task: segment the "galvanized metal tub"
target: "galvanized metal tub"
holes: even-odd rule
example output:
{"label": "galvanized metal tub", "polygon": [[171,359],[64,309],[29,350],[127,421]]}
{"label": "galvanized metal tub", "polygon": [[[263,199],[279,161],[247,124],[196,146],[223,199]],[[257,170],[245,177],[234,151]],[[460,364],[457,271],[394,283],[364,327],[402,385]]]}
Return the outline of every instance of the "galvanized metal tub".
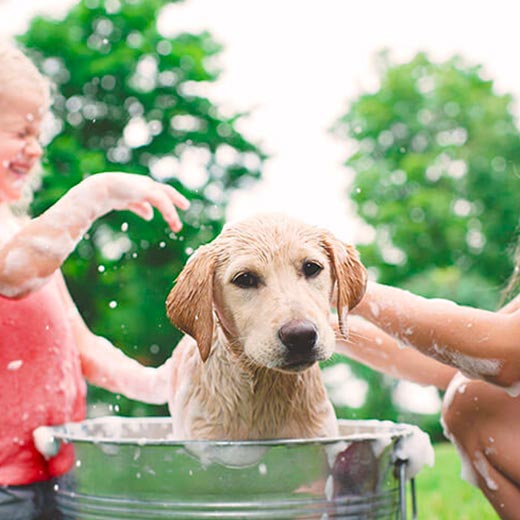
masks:
{"label": "galvanized metal tub", "polygon": [[[92,520],[111,519],[137,520],[226,518],[283,519],[407,519],[404,468],[407,462],[400,447],[414,432],[410,425],[373,421],[340,421],[340,436],[332,439],[302,439],[236,442],[224,441],[177,441],[171,438],[171,418],[125,418],[107,417],[40,429],[40,445],[43,438],[48,452],[56,451],[62,442],[74,444],[76,461],[73,470],[64,477],[57,488],[58,507],[66,520]],[[413,490],[413,516],[415,518],[415,494]]]}

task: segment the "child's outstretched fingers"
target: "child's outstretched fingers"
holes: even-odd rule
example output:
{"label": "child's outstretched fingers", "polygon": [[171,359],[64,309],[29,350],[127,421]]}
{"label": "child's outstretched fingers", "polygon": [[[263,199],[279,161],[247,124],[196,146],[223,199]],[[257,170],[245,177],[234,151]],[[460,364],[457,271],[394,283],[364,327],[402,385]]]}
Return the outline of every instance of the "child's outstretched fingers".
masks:
{"label": "child's outstretched fingers", "polygon": [[116,209],[116,210],[129,209],[145,220],[150,220],[153,216],[153,206],[157,209],[174,232],[180,231],[182,224],[175,208],[186,210],[190,204],[187,199],[170,185],[158,182],[145,175],[132,174],[117,172],[104,172],[90,177],[85,182],[93,183],[105,190],[104,205],[105,210]]}
{"label": "child's outstretched fingers", "polygon": [[174,188],[166,184],[160,185],[161,191],[160,197],[158,192],[157,197],[154,204],[161,213],[171,229],[175,232],[179,231],[183,227],[175,207],[184,210],[188,209],[190,205],[189,201]]}
{"label": "child's outstretched fingers", "polygon": [[177,194],[175,190],[169,186],[155,184],[153,192],[151,192],[147,198],[148,202],[158,209],[169,226],[174,232],[178,232],[182,228],[182,224],[175,207],[176,202],[172,198],[172,194],[170,190],[172,190]]}
{"label": "child's outstretched fingers", "polygon": [[171,186],[167,184],[164,184],[163,187],[166,193],[169,197],[172,202],[181,210],[187,210],[190,206],[190,201],[186,198],[175,189]]}
{"label": "child's outstretched fingers", "polygon": [[152,220],[154,214],[153,209],[150,203],[146,202],[138,202],[129,204],[128,209],[140,217],[148,221]]}

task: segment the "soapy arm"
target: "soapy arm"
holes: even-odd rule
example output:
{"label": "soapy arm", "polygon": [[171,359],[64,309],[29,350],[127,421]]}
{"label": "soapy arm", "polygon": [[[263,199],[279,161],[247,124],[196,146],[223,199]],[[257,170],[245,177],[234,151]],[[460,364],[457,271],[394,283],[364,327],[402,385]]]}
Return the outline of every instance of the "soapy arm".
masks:
{"label": "soapy arm", "polygon": [[335,325],[336,335],[336,352],[366,365],[378,371],[399,379],[404,379],[422,385],[433,385],[442,390],[446,389],[449,383],[458,370],[433,359],[412,348],[408,348],[393,337],[371,323],[357,316],[350,316],[348,322],[348,337],[346,341],[339,333],[339,329]]}
{"label": "soapy arm", "polygon": [[70,190],[55,204],[40,216],[29,222],[0,249],[0,295],[12,298],[22,297],[36,290],[46,282],[49,278],[62,264],[94,221],[112,210],[129,210],[149,221],[153,216],[153,206],[159,210],[173,231],[177,231],[182,227],[175,208],[187,209],[189,202],[171,186],[156,182],[147,176],[113,172],[92,175]]}
{"label": "soapy arm", "polygon": [[482,379],[500,386],[509,387],[520,382],[520,316],[519,301],[515,300],[501,312],[492,312],[464,306],[460,306],[447,300],[424,298],[400,289],[369,282],[364,298],[354,311],[404,343],[441,362],[451,365],[471,377]]}
{"label": "soapy arm", "polygon": [[82,371],[87,381],[95,386],[99,386],[115,393],[120,393],[131,399],[153,404],[162,404],[166,403],[168,396],[171,367],[171,360],[166,361],[163,365],[157,368],[143,366],[137,361],[127,356],[107,339],[92,333],[83,320],[72,299],[60,273],[60,291],[67,310],[66,318],[70,320],[80,356]]}

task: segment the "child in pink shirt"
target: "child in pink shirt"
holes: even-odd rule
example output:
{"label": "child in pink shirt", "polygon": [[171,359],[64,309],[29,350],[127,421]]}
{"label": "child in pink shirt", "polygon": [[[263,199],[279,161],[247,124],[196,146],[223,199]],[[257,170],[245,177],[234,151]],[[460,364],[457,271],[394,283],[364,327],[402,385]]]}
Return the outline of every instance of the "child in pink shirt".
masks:
{"label": "child in pink shirt", "polygon": [[56,457],[46,460],[35,448],[32,433],[39,426],[82,420],[85,416],[85,380],[131,398],[153,403],[166,403],[166,365],[158,369],[146,367],[127,357],[106,339],[95,335],[87,328],[71,298],[59,269],[93,221],[112,210],[130,210],[150,221],[154,206],[158,209],[174,232],[182,227],[175,208],[187,209],[189,202],[170,186],[158,183],[145,176],[120,173],[102,173],[90,176],[67,193],[51,208],[34,220],[16,217],[12,211],[12,204],[20,201],[42,153],[38,140],[42,120],[49,106],[49,85],[29,60],[12,45],[0,46],[0,408],[2,412],[0,423],[0,520],[58,518],[58,513],[50,511],[53,480],[69,470],[74,456],[65,446]]}

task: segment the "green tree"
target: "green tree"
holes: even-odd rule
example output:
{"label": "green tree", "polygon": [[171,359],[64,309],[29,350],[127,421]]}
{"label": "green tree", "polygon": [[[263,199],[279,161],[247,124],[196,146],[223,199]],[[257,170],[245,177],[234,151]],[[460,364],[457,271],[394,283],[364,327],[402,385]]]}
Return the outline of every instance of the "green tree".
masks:
{"label": "green tree", "polygon": [[[496,308],[500,291],[513,268],[508,249],[513,242],[519,220],[518,197],[520,190],[520,136],[511,107],[511,95],[498,93],[492,81],[486,78],[481,67],[468,65],[459,56],[442,63],[434,63],[422,52],[406,64],[392,63],[387,51],[378,56],[379,87],[375,92],[362,94],[351,102],[346,112],[335,124],[334,130],[354,148],[346,163],[351,180],[350,197],[360,218],[374,229],[374,240],[359,247],[364,264],[374,271],[379,282],[403,287],[428,297],[446,297],[461,303],[487,308]],[[388,418],[416,422],[439,438],[438,417],[403,415],[392,404],[390,394],[396,382],[352,362],[354,373],[368,380],[370,390],[364,407],[357,411],[341,411],[350,416]]]}
{"label": "green tree", "polygon": [[[214,65],[221,48],[208,33],[190,34],[180,31],[175,37],[166,37],[158,31],[157,22],[164,7],[171,3],[163,0],[82,0],[60,21],[38,17],[33,20],[28,31],[19,39],[55,86],[53,136],[47,147],[44,168],[43,188],[35,196],[34,213],[39,214],[85,176],[100,171],[126,171],[149,175],[172,184],[192,201],[192,207],[182,217],[184,228],[177,236],[170,234],[160,216],[150,224],[127,212],[115,212],[96,222],[64,267],[66,278],[80,310],[93,331],[108,337],[129,354],[146,364],[157,365],[169,356],[180,335],[167,321],[164,302],[175,278],[192,251],[215,236],[221,229],[230,190],[259,177],[264,156],[257,146],[245,139],[235,127],[242,114],[225,115],[221,108],[204,95],[204,86],[218,79],[219,72]],[[91,388],[91,399],[103,396],[119,406],[123,413],[131,413],[136,404],[111,397]],[[133,413],[142,413],[146,410],[141,407]]]}
{"label": "green tree", "polygon": [[393,64],[385,52],[379,56],[380,87],[376,92],[363,94],[353,101],[336,126],[337,131],[354,143],[356,149],[346,162],[353,178],[351,198],[360,217],[375,229],[375,239],[371,244],[360,247],[365,264],[376,270],[380,282],[409,287],[428,296],[445,296],[466,304],[490,307],[496,305],[498,292],[512,269],[511,257],[507,253],[518,224],[518,195],[520,188],[520,137],[511,108],[511,95],[497,93],[492,80],[486,78],[480,66],[469,66],[459,56],[442,63],[434,63],[422,52],[406,64]]}

